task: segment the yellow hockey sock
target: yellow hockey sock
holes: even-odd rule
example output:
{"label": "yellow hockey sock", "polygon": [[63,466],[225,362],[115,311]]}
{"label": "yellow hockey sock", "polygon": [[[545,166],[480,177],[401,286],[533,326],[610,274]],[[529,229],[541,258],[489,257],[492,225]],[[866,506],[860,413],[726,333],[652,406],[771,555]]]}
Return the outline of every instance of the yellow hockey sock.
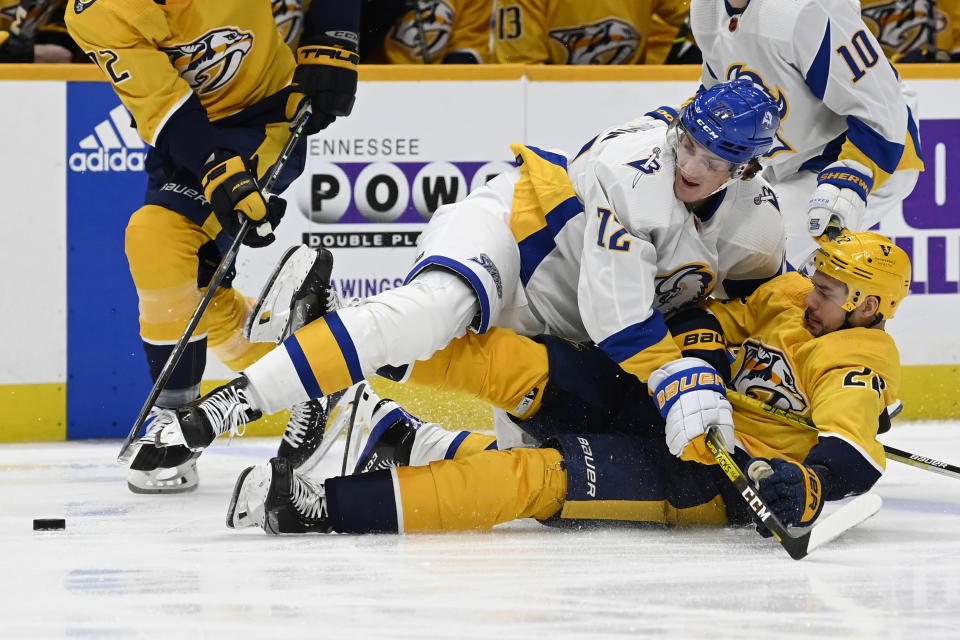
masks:
{"label": "yellow hockey sock", "polygon": [[543,519],[550,517],[562,507],[567,488],[567,478],[560,452],[554,449],[517,449],[506,451],[485,451],[468,457],[434,462],[426,467],[404,467],[396,469],[402,509],[402,530],[408,532],[467,530],[487,530],[498,524],[520,518],[533,517]]}

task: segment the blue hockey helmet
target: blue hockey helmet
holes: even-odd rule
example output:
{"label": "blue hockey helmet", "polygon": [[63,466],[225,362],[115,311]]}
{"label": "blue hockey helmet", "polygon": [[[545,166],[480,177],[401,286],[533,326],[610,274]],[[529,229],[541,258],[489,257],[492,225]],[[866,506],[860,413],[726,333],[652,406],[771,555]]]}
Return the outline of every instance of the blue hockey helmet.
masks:
{"label": "blue hockey helmet", "polygon": [[756,86],[752,81],[746,78],[738,78],[728,82],[720,83],[699,93],[683,110],[680,116],[681,127],[701,145],[721,158],[736,164],[743,164],[766,153],[772,145],[780,125],[780,119],[777,105],[765,90]]}

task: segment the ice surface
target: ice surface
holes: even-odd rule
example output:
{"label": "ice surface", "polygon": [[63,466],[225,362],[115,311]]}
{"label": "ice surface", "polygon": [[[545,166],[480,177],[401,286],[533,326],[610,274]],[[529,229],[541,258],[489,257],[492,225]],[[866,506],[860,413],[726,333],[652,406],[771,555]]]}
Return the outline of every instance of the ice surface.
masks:
{"label": "ice surface", "polygon": [[[533,521],[510,522],[490,532],[469,534],[269,537],[258,529],[234,531],[223,526],[228,498],[239,470],[272,456],[276,443],[265,438],[216,442],[200,459],[201,485],[196,492],[179,496],[141,496],[127,491],[124,470],[115,464],[119,441],[0,445],[0,638],[66,637],[113,638],[296,638],[510,638],[646,636],[732,638],[958,638],[960,629],[960,481],[893,462],[874,490],[885,500],[880,514],[800,561],[791,560],[773,539],[762,540],[751,528],[681,530],[631,529],[567,532],[546,528]],[[960,423],[903,423],[884,436],[886,444],[960,465]],[[33,518],[66,517],[66,531],[32,532]]]}

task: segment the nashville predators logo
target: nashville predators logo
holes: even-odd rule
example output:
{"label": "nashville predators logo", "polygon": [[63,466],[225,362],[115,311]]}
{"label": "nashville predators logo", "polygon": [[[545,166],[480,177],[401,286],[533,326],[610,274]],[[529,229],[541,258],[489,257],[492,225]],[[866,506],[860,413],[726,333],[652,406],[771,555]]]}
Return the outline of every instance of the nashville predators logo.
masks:
{"label": "nashville predators logo", "polygon": [[705,297],[713,289],[715,277],[706,264],[694,263],[682,267],[666,275],[658,275],[655,279],[655,292],[654,307],[665,313],[675,310],[683,306],[697,302]]}
{"label": "nashville predators logo", "polygon": [[[764,90],[777,105],[778,112],[781,122],[781,130],[776,134],[775,141],[770,150],[763,157],[772,157],[778,153],[786,151],[794,151],[793,147],[782,136],[782,123],[786,121],[789,113],[789,102],[778,85],[773,91],[766,84],[757,72],[747,68],[744,64],[738,63],[730,66],[727,71],[727,81],[739,78],[749,78],[755,86]],[[766,113],[761,124],[765,130],[771,127],[772,121],[767,121],[769,117]]]}
{"label": "nashville predators logo", "polygon": [[564,63],[580,65],[591,64],[623,64],[628,62],[640,48],[641,36],[629,23],[615,19],[608,19],[593,24],[564,29],[554,29],[549,32],[549,36],[560,43],[566,49],[567,57]]}
{"label": "nashville predators logo", "polygon": [[[97,0],[75,0],[74,9],[75,14],[79,15],[81,13],[90,6]],[[14,5],[15,7],[18,5]]]}
{"label": "nashville predators logo", "polygon": [[253,33],[229,27],[210,31],[194,42],[163,49],[178,72],[195,92],[202,95],[212,93],[221,89],[229,83],[236,75],[244,58],[253,46]]}
{"label": "nashville predators logo", "polygon": [[788,360],[782,352],[750,338],[742,344],[743,357],[742,364],[733,381],[733,387],[740,392],[782,409],[803,413],[808,409],[809,403],[799,388],[796,377]]}
{"label": "nashville predators logo", "polygon": [[407,12],[398,22],[391,34],[391,39],[407,49],[411,58],[424,59],[423,45],[426,44],[426,59],[439,61],[451,38],[454,24],[455,12],[450,5],[439,0],[430,0],[425,2],[418,2],[415,10]]}
{"label": "nashville predators logo", "polygon": [[884,48],[903,54],[914,49],[918,49],[932,41],[936,33],[946,28],[946,16],[940,11],[936,9],[934,0],[893,0],[893,1],[862,7],[862,18],[876,35],[877,39]]}
{"label": "nashville predators logo", "polygon": [[298,40],[303,30],[304,18],[304,0],[272,0],[272,11],[275,22],[285,43],[289,46],[293,46]]}

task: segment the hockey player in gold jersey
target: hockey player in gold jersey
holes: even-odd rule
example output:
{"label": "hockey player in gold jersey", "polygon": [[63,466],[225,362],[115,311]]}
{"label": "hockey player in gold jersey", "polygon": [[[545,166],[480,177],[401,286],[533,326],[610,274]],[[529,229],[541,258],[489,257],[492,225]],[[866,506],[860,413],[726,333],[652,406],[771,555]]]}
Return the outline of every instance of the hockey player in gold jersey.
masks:
{"label": "hockey player in gold jersey", "polygon": [[[407,458],[412,465],[320,481],[294,471],[280,458],[244,471],[236,487],[227,518],[235,526],[262,525],[268,533],[343,532],[407,532],[482,529],[517,518],[534,517],[552,524],[583,524],[588,521],[697,525],[746,524],[751,517],[741,497],[702,446],[704,434],[667,428],[665,446],[662,428],[648,421],[658,415],[647,395],[634,394],[612,426],[606,421],[554,433],[541,448],[482,452],[462,459],[435,461]],[[857,232],[824,242],[813,260],[810,279],[794,271],[764,284],[751,297],[727,302],[711,301],[704,307],[717,319],[729,346],[739,348],[729,387],[813,419],[821,432],[789,428],[769,416],[735,407],[736,461],[747,470],[779,519],[787,525],[811,525],[825,502],[868,491],[885,471],[884,450],[876,438],[882,414],[896,397],[900,381],[899,355],[893,339],[883,330],[910,288],[909,256],[886,237],[870,232]],[[364,454],[398,459],[397,445],[416,452],[419,433],[431,431],[390,401],[382,401],[373,412],[373,440],[391,432],[405,432],[405,438],[394,438],[389,449],[368,442]],[[533,421],[551,421],[562,417],[541,412]]]}
{"label": "hockey player in gold jersey", "polygon": [[[126,251],[139,300],[141,336],[155,380],[196,307],[222,253],[231,242],[244,216],[255,223],[244,244],[261,247],[272,242],[286,203],[276,197],[266,202],[258,182],[270,171],[289,136],[289,122],[306,96],[311,99],[313,112],[307,130],[314,133],[352,110],[357,81],[358,1],[314,2],[305,18],[309,40],[301,42],[295,56],[283,42],[267,0],[204,3],[185,0],[80,0],[67,4],[66,23],[72,38],[100,67],[131,114],[141,137],[151,146],[146,161],[148,182],[144,205],[132,215],[126,230]],[[157,407],[177,406],[198,396],[207,347],[228,366],[238,370],[265,354],[273,345],[249,343],[240,332],[250,308],[246,298],[230,286],[231,276],[227,275],[157,402]],[[142,492],[190,491],[198,482],[192,454],[182,448],[164,452],[144,446],[128,479],[131,490]],[[279,176],[274,191],[280,192],[303,170],[306,144],[305,138]]]}
{"label": "hockey player in gold jersey", "polygon": [[[385,33],[381,46],[364,62],[402,64],[476,64],[490,62],[491,53],[490,38],[490,21],[493,2],[489,0],[425,0],[414,3],[407,3]],[[388,8],[396,2],[369,2],[365,11],[385,11],[387,15],[392,15]]]}
{"label": "hockey player in gold jersey", "polygon": [[0,63],[21,62],[54,63],[86,62],[86,58],[71,39],[63,22],[66,0],[0,0]]}
{"label": "hockey player in gold jersey", "polygon": [[960,62],[960,2],[947,0],[861,0],[861,13],[864,21],[882,47],[888,59],[896,63],[921,62]]}
{"label": "hockey player in gold jersey", "polygon": [[[653,16],[659,16],[658,33],[665,27],[676,33],[683,25],[689,6],[689,0],[594,0],[588,3],[569,0],[498,0],[494,3],[493,58],[497,63],[539,63],[576,65],[599,64],[601,65],[645,63]],[[656,62],[662,62],[665,54],[659,53]]]}

